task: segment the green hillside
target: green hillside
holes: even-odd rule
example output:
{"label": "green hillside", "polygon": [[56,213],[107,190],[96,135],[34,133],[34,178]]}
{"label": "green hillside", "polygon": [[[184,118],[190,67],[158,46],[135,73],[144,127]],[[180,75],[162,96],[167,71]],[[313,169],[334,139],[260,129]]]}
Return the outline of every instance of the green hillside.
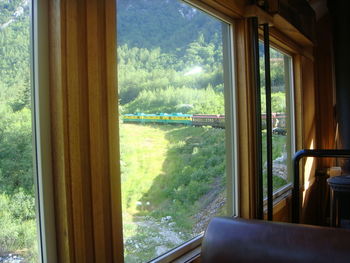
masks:
{"label": "green hillside", "polygon": [[217,20],[209,17],[200,11],[181,1],[175,0],[117,0],[118,20],[118,46],[127,45],[130,47],[142,47],[148,49],[160,48],[162,52],[175,54],[183,53],[187,46],[196,40],[199,35],[203,35],[207,43],[212,40],[213,35],[218,34],[216,37],[216,45],[221,41],[221,36],[217,31]]}
{"label": "green hillside", "polygon": [[[204,223],[200,214],[220,197],[225,191],[225,155],[224,130],[206,127],[195,127],[168,125],[153,125],[121,124],[121,149],[123,209],[125,252],[129,262],[140,262],[158,256],[157,247],[166,247],[170,249],[198,234],[203,231],[208,219]],[[210,212],[225,213],[224,201],[220,206]],[[169,241],[161,234],[165,231],[174,238]],[[153,236],[159,236],[156,240],[149,238]],[[154,231],[158,228],[158,233]]]}

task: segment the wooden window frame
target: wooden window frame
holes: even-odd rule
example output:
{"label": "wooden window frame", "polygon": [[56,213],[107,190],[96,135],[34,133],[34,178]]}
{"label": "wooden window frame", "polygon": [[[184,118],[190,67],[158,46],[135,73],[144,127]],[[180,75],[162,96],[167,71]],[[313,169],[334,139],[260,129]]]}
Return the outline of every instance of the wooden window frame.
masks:
{"label": "wooden window frame", "polygon": [[[294,122],[295,142],[294,140],[295,153],[298,149],[311,148],[316,146],[310,144],[310,140],[316,139],[314,127],[310,129],[306,127],[309,122],[309,119],[314,118],[314,113],[311,112],[313,107],[304,108],[304,105],[309,101],[311,96],[306,93],[305,90],[309,90],[312,94],[315,89],[313,79],[309,82],[304,76],[304,72],[308,67],[304,60],[306,60],[313,63],[313,44],[305,40],[305,37],[295,38],[296,42],[279,30],[286,24],[282,23],[282,25],[277,28],[272,28],[270,37],[272,46],[291,56],[293,61],[292,69],[293,73],[292,79],[293,79]],[[288,188],[284,189],[286,194],[282,194],[283,198],[277,198],[274,203],[275,209],[275,220],[280,221],[286,221],[291,222],[291,191],[292,185]],[[315,162],[314,158],[306,158],[303,163],[303,167],[300,174],[301,192],[303,192],[305,188],[304,184],[307,180],[304,178],[308,178],[315,168]],[[312,163],[311,168],[306,167],[307,161]],[[312,133],[313,135],[305,137],[305,133]],[[313,78],[313,73],[311,73],[309,77]],[[310,72],[313,72],[312,67]]]}
{"label": "wooden window frame", "polygon": [[37,216],[37,231],[39,239],[38,252],[38,258],[40,262],[57,262],[56,240],[55,217],[54,205],[52,168],[51,143],[50,109],[49,74],[49,58],[48,17],[48,1],[42,0],[30,0],[31,16],[31,42],[32,94],[32,118],[33,140],[33,152],[34,164],[33,168],[35,176],[35,184]]}
{"label": "wooden window frame", "polygon": [[57,262],[123,262],[123,256],[120,181],[119,164],[115,161],[119,159],[118,130],[118,113],[116,87],[117,80],[116,65],[116,0],[50,0],[49,5],[50,84],[52,161],[56,222]]}

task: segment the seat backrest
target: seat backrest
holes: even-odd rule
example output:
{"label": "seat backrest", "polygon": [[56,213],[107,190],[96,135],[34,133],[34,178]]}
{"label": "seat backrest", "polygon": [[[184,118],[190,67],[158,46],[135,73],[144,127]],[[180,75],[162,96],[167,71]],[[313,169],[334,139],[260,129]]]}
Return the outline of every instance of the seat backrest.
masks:
{"label": "seat backrest", "polygon": [[201,263],[223,263],[227,262],[252,263],[267,262],[272,263],[276,262],[283,263],[304,263],[308,262],[331,263],[350,263],[350,230],[333,228],[301,225],[254,220],[248,220],[236,218],[220,217],[216,217],[211,220],[208,226],[202,242],[202,246]]}

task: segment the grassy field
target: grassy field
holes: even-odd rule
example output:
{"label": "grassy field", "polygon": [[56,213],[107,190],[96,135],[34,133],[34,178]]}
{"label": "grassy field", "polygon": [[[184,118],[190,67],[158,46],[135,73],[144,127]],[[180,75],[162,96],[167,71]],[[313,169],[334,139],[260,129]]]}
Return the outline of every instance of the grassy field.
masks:
{"label": "grassy field", "polygon": [[138,212],[137,205],[145,193],[147,193],[156,177],[162,174],[163,164],[164,163],[169,146],[169,142],[165,137],[167,128],[160,129],[149,126],[129,124],[123,124],[121,131],[121,141],[122,171],[123,209],[129,213],[134,214]]}
{"label": "grassy field", "polygon": [[[138,262],[148,260],[182,243],[202,231],[203,225],[199,227],[198,222],[209,220],[209,213],[225,214],[225,205],[213,211],[209,207],[217,207],[218,203],[225,204],[225,185],[226,181],[225,168],[225,130],[206,127],[197,127],[178,125],[155,125],[121,124],[120,134],[121,138],[122,199],[123,211],[123,225],[125,245],[126,262]],[[274,158],[280,157],[285,145],[285,136],[274,136]],[[274,177],[275,187],[279,187],[286,182],[278,177]]]}
{"label": "grassy field", "polygon": [[[165,125],[155,125],[121,124],[121,131],[122,198],[123,212],[125,245],[128,262],[138,262],[137,257],[145,259],[153,257],[163,250],[169,249],[190,238],[195,234],[192,229],[196,222],[195,215],[202,210],[203,206],[200,201],[204,199],[210,204],[218,195],[224,191],[225,179],[225,141],[224,130],[205,127],[200,127]],[[158,233],[159,237],[153,236]]]}
{"label": "grassy field", "polygon": [[225,163],[224,130],[210,128],[166,125],[150,125],[122,124],[121,133],[121,153],[123,209],[132,215],[147,215],[151,212],[154,217],[158,209],[158,217],[169,214],[169,200],[172,208],[178,203],[182,207],[189,204],[192,208],[197,199],[210,188],[207,183],[213,181],[213,177],[224,177]]}

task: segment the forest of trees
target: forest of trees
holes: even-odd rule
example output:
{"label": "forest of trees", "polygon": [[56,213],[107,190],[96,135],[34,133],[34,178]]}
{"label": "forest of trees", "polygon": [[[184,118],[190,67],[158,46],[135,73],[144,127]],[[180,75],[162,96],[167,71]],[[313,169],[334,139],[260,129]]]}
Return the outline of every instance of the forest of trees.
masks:
{"label": "forest of trees", "polygon": [[[118,82],[120,103],[122,107],[122,112],[127,113],[143,112],[148,113],[172,112],[193,113],[224,114],[224,106],[221,102],[223,94],[223,72],[222,27],[226,24],[180,1],[174,0],[118,0]],[[284,76],[283,55],[271,49],[273,90],[272,103],[274,112],[285,112]],[[264,87],[263,45],[260,49],[261,65],[261,80]],[[265,109],[265,103],[261,107]]]}
{"label": "forest of trees", "polygon": [[123,112],[129,113],[140,112],[148,113],[167,112],[197,113],[202,112],[214,114],[224,114],[223,95],[223,76],[222,65],[217,61],[222,61],[222,47],[216,46],[213,42],[205,43],[203,35],[199,35],[196,41],[188,45],[182,57],[175,56],[170,53],[162,53],[159,48],[151,50],[140,48],[129,48],[126,44],[118,47],[118,81],[120,102],[123,107]]}
{"label": "forest of trees", "polygon": [[[118,31],[118,44],[121,46],[125,44],[131,48],[136,47],[142,47],[150,50],[159,47],[163,53],[179,54],[184,52],[189,44],[196,41],[199,34],[203,34],[206,42],[214,41],[213,37],[217,31],[217,20],[209,17],[200,11],[181,1],[175,0],[117,0],[117,7],[118,17],[117,21]],[[215,40],[217,45],[222,40],[219,34]]]}
{"label": "forest of trees", "polygon": [[[199,114],[224,114],[223,93],[224,85],[223,81],[222,46],[215,41],[205,42],[203,34],[199,34],[197,39],[186,47],[182,56],[166,53],[161,53],[161,49],[157,48],[149,50],[145,48],[130,48],[125,44],[118,47],[118,77],[119,97],[123,113],[130,113],[141,112],[146,113],[177,112]],[[283,54],[271,49],[272,65],[271,71],[273,83],[272,90],[272,111],[278,113],[286,112],[284,77]],[[263,56],[261,62],[261,81],[264,86],[264,79]],[[265,98],[264,87],[262,87],[262,109],[265,109]]]}

